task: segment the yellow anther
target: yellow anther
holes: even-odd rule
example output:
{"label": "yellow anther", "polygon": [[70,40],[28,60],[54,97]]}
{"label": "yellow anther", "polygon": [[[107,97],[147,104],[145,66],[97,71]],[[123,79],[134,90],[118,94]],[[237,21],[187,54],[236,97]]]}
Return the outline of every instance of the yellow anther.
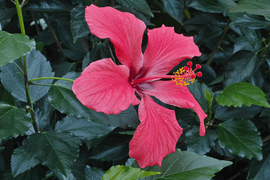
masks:
{"label": "yellow anther", "polygon": [[197,64],[195,69],[193,71],[191,67],[192,65],[192,63],[190,62],[188,62],[188,66],[183,67],[178,69],[177,71],[173,73],[175,75],[172,75],[172,80],[176,82],[176,85],[181,85],[181,86],[185,85],[185,86],[189,85],[189,84],[194,82],[196,76],[200,76],[199,77],[203,74],[201,72],[195,73],[195,70],[202,68]]}

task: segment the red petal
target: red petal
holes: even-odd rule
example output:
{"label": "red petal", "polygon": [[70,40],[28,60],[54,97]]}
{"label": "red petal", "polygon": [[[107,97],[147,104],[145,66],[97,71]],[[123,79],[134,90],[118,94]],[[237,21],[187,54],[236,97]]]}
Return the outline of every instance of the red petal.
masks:
{"label": "red petal", "polygon": [[161,163],[164,157],[169,154],[175,152],[175,147],[178,140],[182,133],[182,129],[176,120],[175,113],[173,110],[170,110],[163,107],[154,102],[152,98],[147,95],[143,97],[139,106],[139,116],[141,123],[137,128],[129,145],[130,152],[129,153],[130,157],[136,159],[138,163],[141,168],[145,168],[147,166],[152,166],[157,165],[161,166]]}
{"label": "red petal", "polygon": [[116,55],[121,63],[132,69],[133,72],[134,70],[136,74],[142,65],[142,56],[141,47],[143,35],[146,28],[145,24],[140,20],[136,18],[133,14],[121,12],[111,7],[106,7],[100,8],[94,5],[86,7],[85,14],[86,21],[90,29],[91,33],[100,38],[110,38],[111,42],[114,44],[115,50]]}
{"label": "red petal", "polygon": [[122,65],[118,66],[110,59],[108,58],[91,63],[82,73],[80,77],[75,80],[72,89],[74,93],[82,104],[91,109],[108,114],[117,114],[126,109],[131,105],[129,104],[135,105],[140,102],[136,97],[134,93],[135,89],[129,84],[129,69],[125,66]]}
{"label": "red petal", "polygon": [[143,93],[154,96],[160,100],[167,104],[173,105],[182,108],[192,108],[197,114],[200,120],[200,135],[203,136],[205,135],[205,131],[204,120],[207,116],[204,112],[199,104],[190,92],[186,85],[184,86],[176,85],[174,81],[157,81],[152,83],[153,87],[152,89],[145,90]]}
{"label": "red petal", "polygon": [[175,33],[173,27],[165,27],[163,24],[161,28],[156,28],[152,30],[148,30],[148,44],[144,54],[144,67],[148,69],[146,76],[151,76],[162,75],[166,74],[175,66],[183,60],[187,58],[190,59],[195,56],[200,56],[201,54],[197,46],[193,41],[193,37],[186,37],[182,35]]}

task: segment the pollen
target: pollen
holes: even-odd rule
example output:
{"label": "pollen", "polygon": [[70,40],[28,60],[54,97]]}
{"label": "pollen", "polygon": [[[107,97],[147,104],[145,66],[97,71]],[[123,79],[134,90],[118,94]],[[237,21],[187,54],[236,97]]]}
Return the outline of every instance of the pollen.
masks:
{"label": "pollen", "polygon": [[184,86],[191,84],[189,83],[193,83],[196,77],[196,76],[201,77],[202,75],[202,73],[200,72],[195,73],[196,70],[201,68],[201,65],[197,64],[196,63],[196,67],[193,71],[192,66],[192,62],[190,61],[186,64],[189,65],[181,68],[179,68],[176,72],[175,71],[173,76],[172,74],[172,80],[176,82],[176,85],[182,85],[180,86],[186,85]]}

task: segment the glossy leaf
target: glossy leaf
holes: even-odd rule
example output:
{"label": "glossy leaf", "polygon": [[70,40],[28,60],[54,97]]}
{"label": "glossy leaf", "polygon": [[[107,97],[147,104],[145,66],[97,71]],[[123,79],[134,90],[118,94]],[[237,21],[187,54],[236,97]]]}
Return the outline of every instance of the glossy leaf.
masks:
{"label": "glossy leaf", "polygon": [[0,178],[2,180],[38,180],[42,179],[45,175],[46,172],[45,172],[43,167],[39,166],[37,166],[35,167],[30,170],[26,171],[22,174],[19,175],[15,177],[13,177],[11,173],[11,169],[10,168],[5,170],[5,171],[1,173]]}
{"label": "glossy leaf", "polygon": [[70,11],[72,7],[70,3],[68,1],[62,0],[40,0],[36,1],[32,1],[27,3],[24,7],[25,10],[41,12],[63,12]]}
{"label": "glossy leaf", "polygon": [[116,1],[124,6],[136,9],[138,11],[140,11],[151,16],[151,17],[155,17],[154,16],[151,10],[146,1],[147,0],[118,0]]}
{"label": "glossy leaf", "polygon": [[82,119],[77,119],[74,117],[70,117],[66,116],[63,120],[57,122],[55,128],[55,130],[57,130],[65,132],[69,132],[73,134],[83,140],[88,140],[101,137],[109,133],[113,130],[114,130],[114,127],[110,126],[106,126],[101,124],[95,123],[91,121]]}
{"label": "glossy leaf", "polygon": [[90,32],[89,28],[85,20],[85,8],[83,6],[79,5],[75,7],[74,7],[70,15],[71,16],[70,25],[71,31],[73,38],[73,42],[75,43],[79,37],[80,38],[87,36]]}
{"label": "glossy leaf", "polygon": [[227,68],[226,66],[225,74],[224,85],[227,86],[234,83],[237,83],[245,81],[250,77],[251,77],[257,68],[259,63],[259,59],[258,55],[252,52],[240,51],[236,53],[229,59],[229,62]]}
{"label": "glossy leaf", "polygon": [[[89,50],[87,39],[81,39],[77,40],[74,44],[71,28],[70,16],[58,16],[56,15],[52,18],[54,18],[57,20],[53,22],[52,25],[54,27],[56,35],[57,35],[58,39],[63,45],[67,47],[64,52],[66,56],[70,56],[70,54],[75,53],[76,55],[74,56],[84,57],[84,56]],[[80,60],[83,58],[79,58]],[[79,59],[74,59],[77,60]]]}
{"label": "glossy leaf", "polygon": [[245,12],[249,14],[261,15],[265,17],[266,19],[270,20],[270,14],[269,16],[270,10],[270,2],[267,0],[241,0],[238,4],[237,2],[237,6],[234,7],[230,10],[233,12]]}
{"label": "glossy leaf", "polygon": [[205,96],[205,90],[212,92],[211,91],[203,82],[202,84],[198,83],[199,82],[195,80],[195,82],[194,83],[187,86],[189,90],[195,98],[197,100],[204,111],[207,111],[208,107],[208,102]]}
{"label": "glossy leaf", "polygon": [[88,54],[84,57],[82,64],[82,69],[84,69],[91,63],[89,62],[94,62],[94,61],[106,58],[110,58],[111,56],[111,54],[109,48],[110,48],[108,43],[97,43],[93,48],[90,53],[86,53]]}
{"label": "glossy leaf", "polygon": [[237,16],[231,23],[231,25],[235,25],[236,26],[249,28],[256,29],[262,29],[267,27],[270,26],[268,21],[265,21],[265,19],[259,16],[252,15],[246,14],[242,15],[244,16]]}
{"label": "glossy leaf", "polygon": [[105,173],[106,172],[102,169],[96,168],[95,167],[91,167],[87,165],[85,169],[85,175],[86,173],[85,178],[87,180],[100,180]]}
{"label": "glossy leaf", "polygon": [[268,143],[266,143],[263,147],[263,159],[260,161],[259,161],[255,159],[252,160],[249,171],[248,178],[249,179],[257,180],[270,179],[270,174],[268,173],[270,166],[270,144]]}
{"label": "glossy leaf", "polygon": [[14,60],[19,58],[24,55],[28,52],[30,52],[34,49],[36,44],[34,40],[30,40],[28,36],[27,35],[17,34],[9,34],[9,33],[4,31],[0,31],[0,57],[1,61],[0,62],[0,66],[7,64],[13,61]]}
{"label": "glossy leaf", "polygon": [[53,72],[55,72],[55,77],[62,77],[64,76],[69,72],[75,71],[76,65],[75,63],[71,63],[64,61],[59,61],[55,62],[52,62],[51,66],[52,65]]}
{"label": "glossy leaf", "polygon": [[[27,102],[25,90],[24,79],[24,77],[22,73],[23,67],[23,63],[22,59],[18,59],[13,63],[11,63],[1,67],[2,75],[1,81],[4,87],[17,99],[24,102]],[[50,64],[46,59],[39,51],[33,50],[31,53],[26,55],[27,69],[27,75],[29,80],[41,77],[52,77],[54,76],[54,72],[52,72],[52,69]],[[32,102],[34,102],[46,95],[50,87],[34,85],[30,85],[30,94]],[[50,85],[53,81],[52,79],[44,79],[46,80],[41,80],[35,81],[32,83],[37,83],[46,84]]]}
{"label": "glossy leaf", "polygon": [[244,105],[241,107],[232,107],[217,105],[216,109],[215,110],[215,118],[219,119],[224,121],[232,118],[239,119],[245,118],[246,119],[250,119],[254,117],[257,114],[261,112],[262,108],[261,106],[252,105],[249,107]]}
{"label": "glossy leaf", "polygon": [[[4,28],[16,14],[16,12],[15,8],[7,8],[5,9],[1,9],[0,14],[0,22],[2,26],[3,30]],[[0,1],[1,5],[2,4],[5,3]]]}
{"label": "glossy leaf", "polygon": [[199,128],[200,127],[194,126],[191,130],[186,133],[186,137],[185,141],[187,145],[187,151],[196,153],[200,154],[204,154],[208,153],[211,149],[211,147],[215,145],[216,135],[214,130],[208,129],[207,128],[205,136],[201,136],[198,134]]}
{"label": "glossy leaf", "polygon": [[[147,168],[148,171],[160,171],[161,175],[157,178],[155,179],[162,180],[175,180],[173,179],[182,180],[189,180],[198,179],[207,180],[214,176],[214,173],[218,172],[223,168],[232,164],[230,161],[223,161],[219,160],[203,155],[199,155],[193,152],[181,151],[178,148],[175,153],[172,153],[166,156],[163,161],[161,167],[155,166]],[[132,167],[138,167],[137,163],[133,163]]]}
{"label": "glossy leaf", "polygon": [[102,178],[101,180],[120,180],[118,179],[125,180],[134,180],[149,176],[153,175],[160,174],[160,172],[157,172],[145,171],[138,168],[133,168],[128,166],[116,165],[118,166],[114,166],[109,169]]}
{"label": "glossy leaf", "polygon": [[28,130],[30,126],[32,121],[31,120],[30,115],[26,112],[24,108],[18,108],[14,106],[8,104],[2,103],[0,103],[0,140],[5,138],[12,137],[16,137],[19,135],[24,135],[27,130]]}
{"label": "glossy leaf", "polygon": [[264,92],[259,88],[257,86],[253,86],[252,84],[244,82],[240,82],[242,83],[235,83],[228,86],[223,90],[221,94],[220,94],[216,97],[216,101],[221,105],[223,106],[227,106],[242,107],[242,105],[251,106],[252,104],[270,108],[270,106],[267,101],[266,101]]}
{"label": "glossy leaf", "polygon": [[222,147],[227,147],[231,153],[235,154],[241,157],[245,157],[249,159],[253,157],[259,160],[263,159],[262,158],[262,141],[259,133],[256,127],[251,121],[247,120],[228,120],[218,125],[217,132],[218,139],[221,146]]}
{"label": "glossy leaf", "polygon": [[184,12],[184,1],[172,0],[162,0],[164,7],[164,8],[169,15],[181,24],[183,24]]}
{"label": "glossy leaf", "polygon": [[57,132],[52,131],[46,132],[31,135],[25,142],[24,146],[27,152],[34,158],[40,161],[44,165],[54,171],[58,171],[67,176],[71,170],[71,166],[72,167],[76,159],[79,155],[79,149],[80,141],[75,137],[65,132]]}
{"label": "glossy leaf", "polygon": [[129,150],[128,146],[131,139],[131,136],[128,136],[119,135],[115,136],[109,136],[104,139],[99,145],[93,148],[91,156],[89,158],[94,160],[107,161],[115,161],[120,160],[124,158],[128,157]]}
{"label": "glossy leaf", "polygon": [[222,0],[210,1],[202,0],[199,0],[192,2],[189,6],[195,9],[200,10],[205,12],[216,13],[228,13],[230,9],[231,8],[235,6],[235,2],[232,0]]}
{"label": "glossy leaf", "polygon": [[14,150],[14,151],[11,158],[11,163],[12,175],[15,177],[34,167],[41,162],[38,161],[40,160],[35,159],[31,154],[27,152],[24,146],[22,146],[18,148]]}

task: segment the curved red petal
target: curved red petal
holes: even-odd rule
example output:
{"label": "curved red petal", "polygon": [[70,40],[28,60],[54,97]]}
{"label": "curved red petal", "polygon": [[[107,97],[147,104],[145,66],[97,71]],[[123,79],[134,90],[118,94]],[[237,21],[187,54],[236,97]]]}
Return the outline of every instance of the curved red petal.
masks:
{"label": "curved red petal", "polygon": [[110,38],[110,39],[114,46],[116,55],[121,63],[137,73],[142,65],[142,56],[141,47],[143,35],[146,28],[144,22],[138,19],[132,14],[119,11],[111,7],[106,7],[100,8],[94,5],[86,7],[85,14],[86,21],[90,29],[91,33],[100,38]]}
{"label": "curved red petal", "polygon": [[174,27],[167,27],[162,24],[162,27],[153,29],[154,30],[148,30],[148,44],[144,54],[144,67],[148,70],[146,76],[151,76],[162,75],[166,74],[175,66],[183,60],[187,58],[190,59],[196,56],[200,56],[201,54],[198,47],[193,41],[193,37],[186,37],[181,34],[174,33]]}
{"label": "curved red petal", "polygon": [[129,155],[136,160],[141,168],[145,168],[147,166],[152,166],[157,165],[161,166],[161,163],[164,157],[169,154],[175,152],[176,144],[178,140],[182,133],[182,129],[179,125],[176,119],[174,111],[165,108],[161,106],[154,102],[152,98],[146,95],[147,96],[143,96],[141,102],[139,106],[139,116],[141,123],[137,128],[129,145],[130,150]]}
{"label": "curved red petal", "polygon": [[99,112],[103,112],[107,114],[117,114],[124,110],[128,109],[131,104],[136,105],[140,102],[135,95],[135,90],[129,83],[129,69],[125,66],[122,65],[118,66],[109,58],[93,62],[89,66],[85,68],[80,77],[75,80],[72,89],[74,93],[81,103],[87,107],[94,110]]}
{"label": "curved red petal", "polygon": [[153,87],[152,89],[145,90],[143,93],[153,96],[154,96],[163,102],[167,104],[173,105],[182,108],[192,108],[197,114],[200,120],[200,135],[203,136],[205,135],[205,131],[204,120],[207,116],[199,104],[190,92],[186,85],[184,86],[176,85],[174,81],[157,81],[152,83]]}

